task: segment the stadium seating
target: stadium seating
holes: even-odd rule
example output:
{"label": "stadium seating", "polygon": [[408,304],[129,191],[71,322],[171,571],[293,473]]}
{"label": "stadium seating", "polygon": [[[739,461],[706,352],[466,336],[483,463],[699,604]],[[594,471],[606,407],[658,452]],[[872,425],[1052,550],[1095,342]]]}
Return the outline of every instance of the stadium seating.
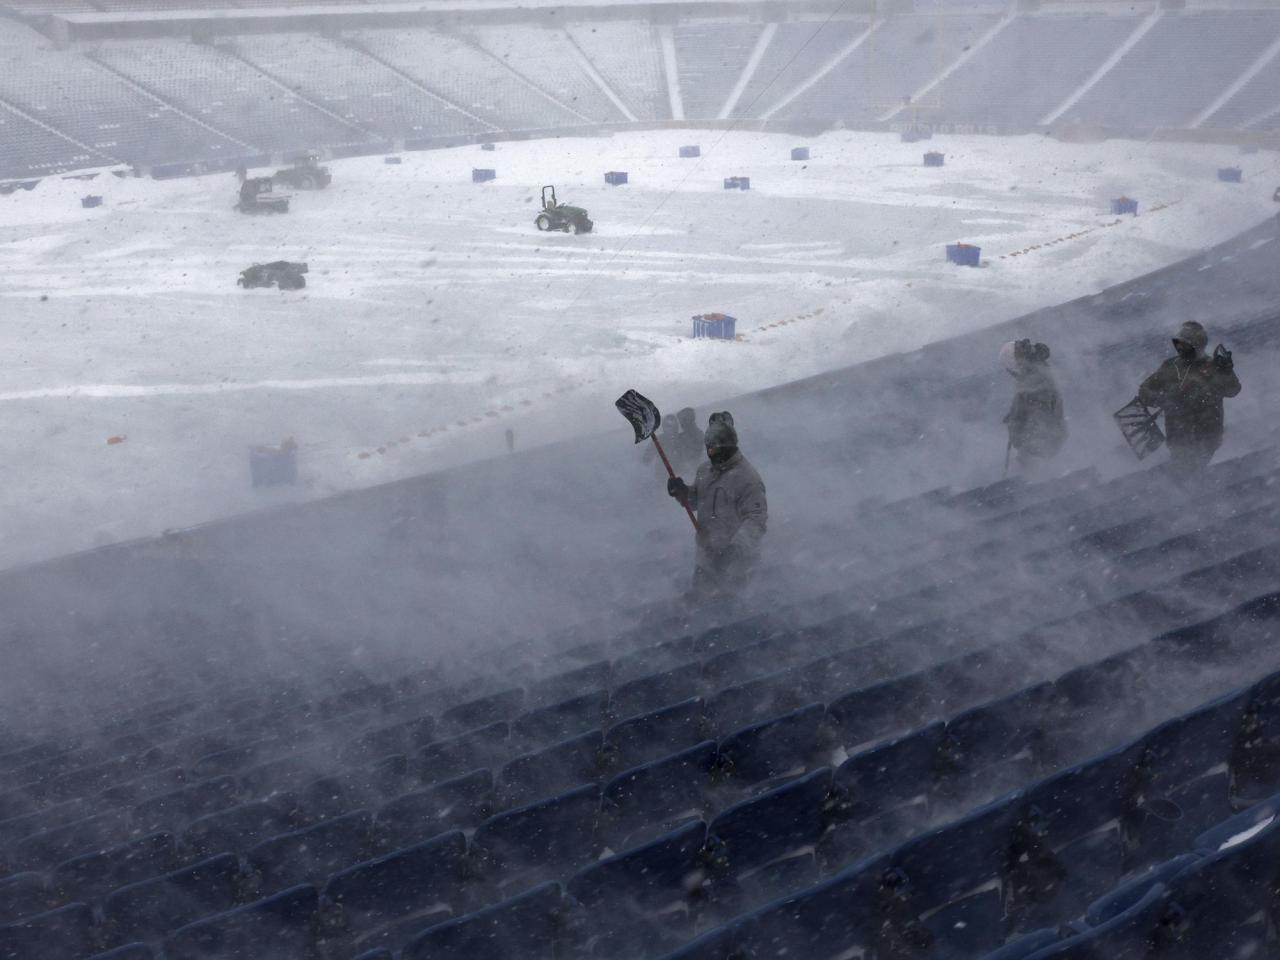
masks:
{"label": "stadium seating", "polygon": [[350,123],[388,139],[438,137],[478,132],[484,127],[358,49],[319,37],[302,34],[269,34],[236,38],[233,50],[266,75],[281,81],[286,88]]}
{"label": "stadium seating", "polygon": [[[1068,113],[1069,117],[1129,130],[1143,130],[1184,126],[1209,105],[1280,33],[1280,19],[1275,12],[1241,11],[1227,15],[1215,11],[1164,17]],[[1188,72],[1184,67],[1191,58],[1202,68]],[[1115,102],[1117,95],[1124,98],[1123,107]]]}
{"label": "stadium seating", "polygon": [[96,57],[161,97],[182,106],[188,112],[218,129],[232,132],[261,152],[269,152],[344,145],[367,139],[365,134],[343,125],[294,94],[276,86],[248,64],[221,47],[160,38],[137,41],[121,41],[97,46]]}
{"label": "stadium seating", "polygon": [[[343,729],[370,731],[312,756],[300,777],[282,763],[253,765],[259,750],[230,748],[185,724],[170,743],[194,768],[231,770],[176,793],[147,773],[155,800],[125,791],[119,812],[76,818],[93,806],[59,791],[40,790],[16,822],[65,808],[66,825],[15,831],[6,856],[13,868],[38,866],[4,882],[8,938],[97,946],[146,941],[181,956],[236,956],[268,927],[282,944],[308,944],[321,935],[330,949],[462,950],[478,936],[527,937],[530,955],[570,941],[589,951],[635,949],[703,956],[783,930],[793,946],[820,931],[843,949],[868,937],[924,938],[957,955],[1043,943],[1054,923],[1093,918],[1087,938],[1114,937],[1118,919],[1138,930],[1133,901],[1169,882],[1208,828],[1233,816],[1233,789],[1262,797],[1280,774],[1270,752],[1275,681],[1269,678],[1166,721],[1130,744],[1116,739],[1154,715],[1140,695],[1148,659],[1193,678],[1234,658],[1256,660],[1275,601],[1259,600],[1216,620],[1192,622],[1173,609],[1099,660],[1058,651],[1045,626],[1026,635],[1049,672],[1039,679],[1016,654],[1022,636],[968,635],[948,658],[921,667],[914,630],[842,614],[832,629],[783,634],[722,627],[687,643],[659,642],[652,660],[638,647],[612,661],[550,673],[523,689],[442,698],[436,719],[394,720],[397,703],[367,685],[296,708],[343,717]],[[990,511],[1010,525],[1042,526],[1046,540],[1025,539],[1019,547],[1034,557],[1068,516],[1093,519],[1071,531],[1086,565],[1100,552],[1133,560],[1117,595],[1148,582],[1208,583],[1249,567],[1274,577],[1275,547],[1214,538],[1172,566],[1187,524],[1174,517],[1134,517],[1116,491],[1135,481],[1125,476],[1103,485],[1084,477],[1036,490],[1007,484],[949,499],[951,511]],[[342,810],[375,794],[346,789],[342,770],[369,764],[381,747],[419,749],[420,764],[388,789],[424,784],[375,808]],[[890,933],[844,915],[837,937],[819,905],[851,884],[871,883],[894,878]],[[101,795],[101,769],[101,751],[83,748],[15,754],[14,767]],[[586,693],[596,727],[566,739],[537,704],[594,681],[618,696],[618,711],[654,708],[604,727],[612,697]],[[1277,470],[1274,450],[1260,452],[1213,468],[1239,494],[1246,528]],[[815,699],[789,707],[776,693],[753,723],[721,693],[762,681]],[[627,680],[645,660],[662,667],[662,651],[685,663]],[[272,783],[271,772],[292,784],[311,776],[311,798]],[[54,862],[76,845],[101,846],[104,832],[120,843]],[[886,616],[900,625],[918,618],[886,599]],[[778,655],[780,672],[753,677],[760,661]],[[565,923],[578,904],[612,909]],[[111,769],[128,783],[142,768],[132,762]],[[175,858],[219,854],[186,868]],[[1056,612],[1040,608],[1038,621],[1052,626]],[[129,841],[131,829],[167,828]],[[1006,890],[1003,900],[989,894],[994,879]],[[686,903],[680,920],[663,908]],[[87,905],[102,903],[102,926]]]}
{"label": "stadium seating", "polygon": [[668,120],[670,114],[659,48],[653,37],[653,28],[647,21],[610,20],[568,24],[565,31],[618,97],[625,103],[639,121]]}
{"label": "stadium seating", "polygon": [[678,25],[672,30],[682,89],[682,99],[686,118],[693,119],[714,119],[718,116],[736,82],[743,71],[763,29],[760,24],[709,21],[701,24]]}
{"label": "stadium seating", "polygon": [[[876,20],[686,19],[672,26],[674,77],[667,78],[657,27],[639,20],[576,20],[560,29],[525,24],[465,24],[453,32],[401,26],[363,27],[337,35],[274,31],[229,34],[208,44],[164,37],[107,40],[60,49],[18,22],[0,22],[0,46],[10,66],[0,96],[0,178],[20,178],[120,162],[180,172],[230,168],[246,158],[320,148],[343,154],[378,151],[397,139],[418,148],[476,138],[634,120],[646,124],[671,118],[670,83],[675,82],[688,119],[716,119],[741,78],[746,81],[731,114],[746,120],[769,115],[806,128],[871,125],[892,114],[896,121],[969,125],[1006,132],[1032,128],[1067,102],[1140,24],[1134,13],[1030,11],[1001,22],[995,14],[963,12],[901,14]],[[1066,112],[1065,119],[1139,131],[1186,126],[1212,106],[1280,34],[1280,19],[1261,10],[1214,10],[1164,16]],[[1210,129],[1271,129],[1280,124],[1280,105],[1273,94],[1280,58],[1272,58],[1203,124]],[[916,103],[910,98],[954,65],[958,67]],[[110,10],[133,10],[137,0],[96,0]],[[1190,57],[1210,65],[1190,76],[1179,68]],[[961,63],[961,57],[998,24],[991,41]],[[744,79],[750,56],[759,49],[759,61]],[[84,4],[61,0],[68,14]]]}

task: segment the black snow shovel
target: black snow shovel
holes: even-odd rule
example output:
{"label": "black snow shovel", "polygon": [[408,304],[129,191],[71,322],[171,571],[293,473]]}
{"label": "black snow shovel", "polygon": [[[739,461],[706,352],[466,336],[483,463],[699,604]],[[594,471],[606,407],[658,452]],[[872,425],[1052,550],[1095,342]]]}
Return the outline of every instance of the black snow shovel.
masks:
{"label": "black snow shovel", "polygon": [[1160,410],[1151,410],[1140,398],[1136,397],[1113,414],[1127,443],[1139,461],[1158,450],[1164,443],[1165,437],[1157,422]]}
{"label": "black snow shovel", "polygon": [[[630,423],[635,431],[637,445],[647,439],[652,441],[670,477],[674,478],[676,475],[658,439],[656,432],[661,422],[661,414],[654,403],[634,390],[628,390],[615,402],[615,406]],[[701,529],[689,505],[686,501],[683,505],[695,530],[700,533]]]}

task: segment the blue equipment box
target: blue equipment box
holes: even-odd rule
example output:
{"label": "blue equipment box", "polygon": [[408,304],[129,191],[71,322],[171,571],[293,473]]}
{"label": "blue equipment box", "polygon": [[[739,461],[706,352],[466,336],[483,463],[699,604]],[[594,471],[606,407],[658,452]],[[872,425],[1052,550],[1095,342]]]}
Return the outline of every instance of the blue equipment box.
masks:
{"label": "blue equipment box", "polygon": [[473,168],[472,175],[472,181],[475,183],[487,182],[496,179],[496,171],[493,169]]}
{"label": "blue equipment box", "polygon": [[931,151],[925,153],[923,157],[924,166],[929,167],[943,167],[945,164],[945,156],[942,152]]}
{"label": "blue equipment box", "polygon": [[731,340],[735,339],[735,332],[736,318],[719,313],[709,313],[693,316],[693,337]]}
{"label": "blue equipment box", "polygon": [[791,160],[796,161],[806,161],[810,159],[810,151],[808,147],[796,147],[791,149]]}
{"label": "blue equipment box", "polygon": [[690,145],[679,147],[679,158],[696,158],[701,156],[700,146],[696,145]]}
{"label": "blue equipment box", "polygon": [[98,195],[88,195],[81,198],[81,204],[83,208],[93,208],[101,206],[103,202],[102,196]]}
{"label": "blue equipment box", "polygon": [[297,447],[291,438],[277,447],[261,446],[250,447],[250,466],[251,480],[254,487],[296,483],[297,477]]}
{"label": "blue equipment box", "polygon": [[946,261],[962,266],[980,267],[980,260],[981,248],[973,245],[962,243],[946,245]]}
{"label": "blue equipment box", "polygon": [[1222,182],[1237,183],[1242,183],[1242,169],[1234,167],[1218,169],[1217,174],[1218,180]]}
{"label": "blue equipment box", "polygon": [[1128,214],[1136,216],[1138,212],[1138,201],[1134,199],[1126,197],[1122,197],[1111,200],[1111,212],[1115,215],[1123,215]]}
{"label": "blue equipment box", "polygon": [[724,179],[723,184],[725,190],[736,189],[745,191],[750,189],[750,177],[730,177]]}
{"label": "blue equipment box", "polygon": [[605,173],[604,177],[606,184],[616,186],[628,183],[628,176],[627,172],[611,171]]}

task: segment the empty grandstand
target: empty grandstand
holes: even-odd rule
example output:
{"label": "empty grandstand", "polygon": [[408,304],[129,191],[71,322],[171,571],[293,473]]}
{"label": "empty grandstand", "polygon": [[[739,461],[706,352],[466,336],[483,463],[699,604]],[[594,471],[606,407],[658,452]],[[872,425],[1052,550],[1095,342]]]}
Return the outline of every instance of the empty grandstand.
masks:
{"label": "empty grandstand", "polygon": [[[0,178],[37,188],[0,199],[11,377],[0,403],[41,409],[16,423],[33,458],[71,445],[103,487],[153,502],[157,533],[0,571],[0,960],[1239,960],[1280,955],[1280,433],[1273,400],[1280,383],[1280,236],[1270,197],[1238,197],[1276,169],[1280,16],[1253,6],[975,4],[950,11],[865,3],[845,12],[755,3],[675,14],[663,5],[528,10],[232,0],[215,14],[148,0],[21,0],[0,23]],[[537,414],[502,384],[503,365],[557,368],[541,399],[590,383],[589,404],[622,392],[639,340],[691,344],[678,363],[700,412],[727,409],[773,500],[764,558],[748,591],[705,604],[683,595],[694,538],[624,424],[527,449],[516,439]],[[504,447],[422,476],[312,489],[215,522],[183,527],[137,476],[216,471],[214,455],[167,464],[163,434],[202,439],[201,402],[232,404],[238,463],[298,449],[260,444],[286,417],[396,425],[447,399],[444,384],[485,405],[439,431],[508,423]],[[1111,420],[1190,319],[1232,350],[1244,391],[1228,405],[1225,444],[1204,473],[1188,481],[1163,456],[1137,461]],[[804,181],[731,192],[675,144],[719,147],[729,126],[797,135],[843,126],[880,139],[825,141],[773,162],[868,191],[862,209],[903,205],[845,244]],[[995,361],[1002,343],[1024,337],[1050,341],[1075,443],[1053,463],[1011,470],[1002,422],[1011,386]],[[146,179],[266,165],[311,149],[335,158],[335,185],[276,218],[238,217],[199,176],[158,184]],[[735,295],[758,314],[791,297],[793,312],[742,323],[742,337],[713,343],[641,328],[626,313],[679,285],[699,311]],[[998,134],[1050,132],[1063,123],[1118,145],[972,137],[1026,155],[999,184],[956,173],[966,140],[926,171],[911,139],[963,128]],[[591,181],[615,218],[589,237],[536,231],[542,173]],[[288,252],[312,260],[306,299],[209,276],[214,247],[246,262]],[[1024,302],[982,284],[1050,288],[1093,250],[1104,265],[1089,292],[1008,318],[963,323],[956,315]],[[866,360],[796,378],[797,348],[735,361],[764,329],[814,320],[820,350]],[[875,289],[902,315],[913,284],[943,320],[887,345],[862,344]],[[1116,157],[1164,136],[1207,142],[1152,161],[1140,216],[1105,212],[1129,185]],[[661,162],[627,139],[621,156],[660,187],[600,181],[598,135],[619,130],[655,138]],[[991,237],[985,258],[946,285],[932,273],[953,228]],[[76,203],[94,184],[57,175],[115,167],[113,207]],[[717,367],[770,367],[766,390],[724,391]],[[441,319],[433,271],[467,303],[462,334]],[[429,196],[407,190],[416,155],[449,170]],[[1079,147],[1088,174],[1048,168],[1040,144]],[[354,471],[417,438],[397,439],[343,460]],[[369,393],[311,411],[322,391],[355,385]],[[899,167],[922,175],[872,194],[858,178],[891,178]],[[1247,182],[1218,181],[1212,164],[1244,158]],[[148,352],[179,327],[196,330],[181,350]],[[778,236],[780,217],[814,226],[806,240]],[[783,152],[763,136],[733,164]],[[326,346],[352,357],[336,372],[315,360]],[[77,423],[86,397],[115,419]],[[508,140],[545,139],[553,146],[521,155]],[[1048,232],[1054,202],[1079,218]],[[821,166],[823,147],[866,159]],[[174,406],[150,421],[125,402]]]}
{"label": "empty grandstand", "polygon": [[[1275,132],[1280,111],[1272,79],[1280,50],[1280,20],[1273,11],[1251,7],[1179,10],[1155,8],[1139,17],[1128,5],[1042,5],[1025,10],[901,9],[821,17],[798,8],[793,17],[745,4],[738,18],[687,16],[671,27],[660,18],[627,20],[585,6],[555,24],[456,11],[447,22],[403,20],[410,12],[383,5],[362,14],[322,4],[295,14],[285,5],[201,14],[176,6],[160,15],[154,4],[18,8],[0,26],[9,80],[0,87],[0,109],[45,125],[52,137],[36,136],[0,170],[0,177],[20,178],[41,170],[92,166],[99,154],[130,165],[226,169],[240,156],[311,149],[376,152],[393,143],[432,144],[607,125],[713,121],[724,118],[805,130],[831,128],[877,129],[914,122],[968,126],[993,132],[1022,132],[1068,120],[1139,137],[1193,130],[1254,137]],[[1193,54],[1210,65],[1188,76],[1180,67]],[[147,31],[163,34],[148,41],[121,37]]]}

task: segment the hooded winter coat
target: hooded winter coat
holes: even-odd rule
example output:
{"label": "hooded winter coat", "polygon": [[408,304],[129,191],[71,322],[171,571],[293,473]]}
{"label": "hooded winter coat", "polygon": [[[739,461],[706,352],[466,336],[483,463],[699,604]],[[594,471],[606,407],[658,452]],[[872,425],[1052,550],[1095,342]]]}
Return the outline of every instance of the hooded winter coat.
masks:
{"label": "hooded winter coat", "polygon": [[693,409],[685,408],[678,413],[680,432],[671,440],[669,454],[677,474],[683,474],[689,471],[694,471],[705,457],[705,447],[703,431],[697,427]]}
{"label": "hooded winter coat", "polygon": [[767,527],[767,503],[765,487],[758,473],[739,451],[718,465],[705,460],[699,467],[694,483],[688,487],[688,504],[696,513],[701,532],[698,538],[698,555],[695,573],[695,585],[700,579],[713,581],[715,589],[727,589],[744,583],[758,559],[760,544]]}
{"label": "hooded winter coat", "polygon": [[1038,362],[1027,362],[1022,364],[1016,378],[1016,390],[1010,410],[1005,418],[1012,447],[1024,456],[1049,457],[1057,453],[1065,440],[1067,433],[1064,410],[1061,396],[1051,374],[1045,364]]}
{"label": "hooded winter coat", "polygon": [[1165,416],[1165,434],[1170,447],[1208,444],[1216,447],[1221,441],[1224,430],[1224,398],[1236,397],[1241,391],[1240,381],[1231,367],[1221,367],[1201,350],[1194,359],[1188,360],[1180,356],[1169,358],[1140,385],[1138,397],[1149,406],[1162,408]]}

